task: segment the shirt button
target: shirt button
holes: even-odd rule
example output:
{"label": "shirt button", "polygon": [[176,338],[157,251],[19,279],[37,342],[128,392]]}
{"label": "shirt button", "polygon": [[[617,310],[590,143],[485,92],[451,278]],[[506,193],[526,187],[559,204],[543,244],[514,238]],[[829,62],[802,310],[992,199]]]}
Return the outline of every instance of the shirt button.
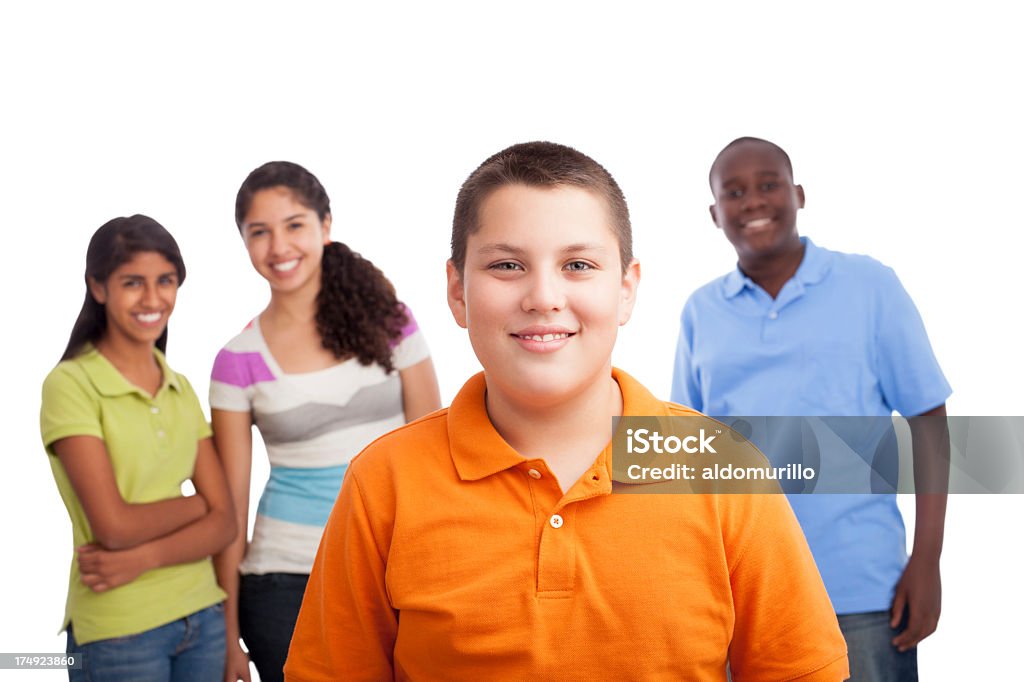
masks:
{"label": "shirt button", "polygon": [[769,319],[773,320],[777,319],[779,315],[777,311],[771,311],[768,315]]}
{"label": "shirt button", "polygon": [[157,406],[151,406],[150,410],[153,415],[158,414],[160,410]]}
{"label": "shirt button", "polygon": [[549,522],[552,528],[557,529],[561,528],[563,526],[564,522],[563,518],[557,514],[555,514],[550,517]]}
{"label": "shirt button", "polygon": [[542,474],[536,469],[532,468],[527,471],[529,476],[534,479],[538,479],[542,478]]}

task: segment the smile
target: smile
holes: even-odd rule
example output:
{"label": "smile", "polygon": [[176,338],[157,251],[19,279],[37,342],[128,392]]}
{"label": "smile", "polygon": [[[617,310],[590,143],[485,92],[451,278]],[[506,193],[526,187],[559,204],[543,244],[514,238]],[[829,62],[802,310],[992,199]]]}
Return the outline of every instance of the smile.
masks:
{"label": "smile", "polygon": [[518,333],[510,334],[520,348],[530,353],[541,354],[555,353],[565,347],[576,333],[567,331],[549,331],[541,329],[526,329]]}
{"label": "smile", "polygon": [[761,218],[752,220],[743,224],[743,227],[748,228],[756,229],[768,226],[772,223],[773,219],[769,218]]}
{"label": "smile", "polygon": [[555,340],[565,339],[572,335],[566,332],[564,333],[538,335],[521,335],[513,334],[518,338],[534,341],[545,342],[549,342]]}
{"label": "smile", "polygon": [[272,264],[273,269],[278,272],[289,272],[295,269],[299,263],[299,258]]}
{"label": "smile", "polygon": [[151,313],[138,313],[134,315],[135,319],[144,324],[148,325],[157,322],[162,318],[163,314],[159,312],[155,312]]}

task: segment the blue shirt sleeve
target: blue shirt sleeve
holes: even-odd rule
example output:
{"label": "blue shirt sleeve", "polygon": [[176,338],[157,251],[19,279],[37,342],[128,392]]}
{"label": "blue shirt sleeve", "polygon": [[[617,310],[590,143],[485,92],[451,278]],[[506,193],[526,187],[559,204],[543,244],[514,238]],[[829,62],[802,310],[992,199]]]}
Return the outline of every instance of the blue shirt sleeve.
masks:
{"label": "blue shirt sleeve", "polygon": [[696,368],[693,361],[693,332],[691,299],[684,307],[682,314],[673,374],[671,397],[672,401],[692,408],[698,411],[703,411],[703,403]]}
{"label": "blue shirt sleeve", "polygon": [[879,320],[876,329],[876,369],[884,399],[888,405],[906,417],[918,415],[943,404],[951,393],[951,388],[942,372],[931,346],[921,317],[915,305],[892,269],[885,266],[879,280]]}

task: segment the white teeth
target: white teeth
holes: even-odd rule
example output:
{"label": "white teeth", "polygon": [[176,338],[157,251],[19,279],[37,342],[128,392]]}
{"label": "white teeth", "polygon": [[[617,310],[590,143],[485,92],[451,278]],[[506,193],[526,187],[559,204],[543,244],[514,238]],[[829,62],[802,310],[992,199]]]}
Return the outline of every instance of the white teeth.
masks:
{"label": "white teeth", "polygon": [[762,218],[745,223],[745,227],[759,228],[770,224],[771,219],[767,218]]}
{"label": "white teeth", "polygon": [[526,336],[522,338],[535,341],[543,342],[547,342],[552,341],[558,339],[563,339],[568,338],[568,333],[560,333],[556,334],[551,334]]}
{"label": "white teeth", "polygon": [[299,263],[299,259],[294,259],[292,260],[273,264],[273,269],[280,272],[288,272],[294,269]]}
{"label": "white teeth", "polygon": [[140,322],[147,323],[152,323],[157,321],[161,318],[161,313],[157,312],[156,313],[140,314],[134,315]]}

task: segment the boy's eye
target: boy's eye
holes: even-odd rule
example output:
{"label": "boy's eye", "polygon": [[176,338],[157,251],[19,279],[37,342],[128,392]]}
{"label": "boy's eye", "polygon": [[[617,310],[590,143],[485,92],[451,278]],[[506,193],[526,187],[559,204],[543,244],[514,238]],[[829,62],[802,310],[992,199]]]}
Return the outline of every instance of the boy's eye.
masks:
{"label": "boy's eye", "polygon": [[262,228],[256,228],[249,231],[249,237],[252,238],[258,237],[264,235],[266,232],[266,230]]}
{"label": "boy's eye", "polygon": [[572,272],[585,272],[593,269],[593,265],[587,262],[583,261],[573,261],[565,265],[565,269],[566,269]]}
{"label": "boy's eye", "polygon": [[293,222],[288,225],[289,229],[294,230],[299,229],[303,227],[303,223],[299,222]]}
{"label": "boy's eye", "polygon": [[176,275],[164,275],[159,278],[158,283],[163,286],[171,286],[177,284],[177,279]]}
{"label": "boy's eye", "polygon": [[761,185],[761,191],[772,191],[778,187],[778,182],[766,182]]}
{"label": "boy's eye", "polygon": [[731,189],[726,191],[725,196],[728,198],[740,198],[743,194],[743,190],[739,189]]}
{"label": "boy's eye", "polygon": [[518,263],[507,261],[503,261],[489,265],[489,269],[504,272],[509,272],[521,270],[523,268]]}

